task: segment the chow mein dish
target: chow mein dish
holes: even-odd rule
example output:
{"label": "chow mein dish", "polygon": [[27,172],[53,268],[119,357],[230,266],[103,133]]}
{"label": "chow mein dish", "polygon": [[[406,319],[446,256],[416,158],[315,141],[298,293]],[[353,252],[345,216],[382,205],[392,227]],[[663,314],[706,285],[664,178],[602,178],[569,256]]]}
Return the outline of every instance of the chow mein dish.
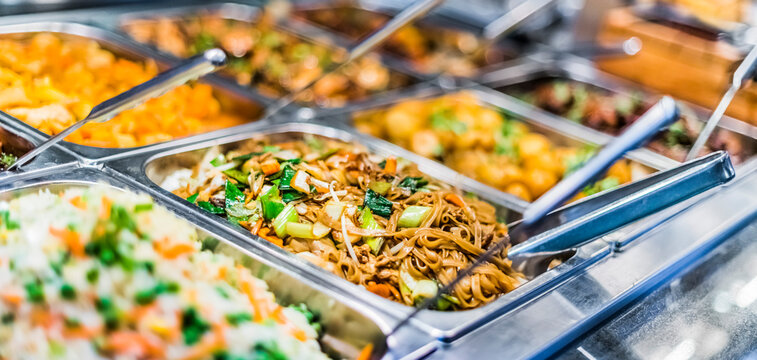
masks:
{"label": "chow mein dish", "polygon": [[[280,97],[303,87],[323,73],[324,69],[342,61],[346,57],[344,51],[309,42],[277,29],[270,12],[265,12],[258,18],[251,22],[226,19],[217,13],[207,12],[183,17],[138,19],[128,21],[123,24],[123,29],[137,41],[153,44],[158,48],[179,57],[187,57],[214,47],[219,47],[225,50],[230,57],[228,67],[221,72],[233,77],[239,84],[252,86],[264,95],[271,97]],[[376,56],[365,56],[349,64],[338,72],[321,80],[311,89],[302,94],[299,100],[327,107],[341,106],[350,101],[363,99],[373,94],[409,85],[412,78],[387,70]]]}
{"label": "chow mein dish", "polygon": [[[510,118],[494,109],[481,105],[472,93],[462,92],[428,100],[412,100],[401,102],[387,109],[355,114],[353,121],[358,130],[387,140],[428,158],[435,159],[468,176],[529,201],[536,199],[552,187],[563,177],[578,168],[593,155],[596,149],[589,147],[562,146],[554,143],[544,135],[532,131],[522,122]],[[637,179],[648,174],[647,169],[633,162],[622,160],[610,167],[605,178],[585,188],[577,197],[591,195]]]}
{"label": "chow mein dish", "polygon": [[[222,153],[216,148],[207,152],[205,159],[191,169],[178,170],[163,182],[162,186],[210,213],[221,215],[263,238],[376,294],[407,305],[413,305],[436,294],[441,286],[450,282],[479,255],[495,242],[507,240],[507,226],[499,221],[493,206],[428,177],[402,159],[372,155],[356,145],[312,136],[301,136],[294,140],[272,144],[266,141],[250,140],[234,150]],[[479,269],[436,304],[438,310],[475,308],[517,287],[523,278],[512,269],[503,255]]]}
{"label": "chow mein dish", "polygon": [[2,203],[0,214],[0,341],[0,359],[15,359],[326,359],[317,342],[317,323],[311,324],[312,315],[305,306],[283,307],[276,303],[265,282],[252,276],[249,270],[225,255],[202,250],[194,228],[153,203],[149,197],[103,188],[74,188],[55,194],[44,191]]}
{"label": "chow mein dish", "polygon": [[[122,58],[103,48],[96,41],[70,36],[63,36],[51,33],[39,33],[24,37],[6,35],[0,38],[0,109],[49,135],[54,135],[86,116],[94,106],[151,78],[158,74],[158,66],[152,61],[133,61]],[[237,115],[224,112],[211,87],[205,84],[190,84],[181,86],[132,110],[125,111],[107,123],[89,123],[67,137],[66,141],[88,146],[117,148],[141,146],[241,124],[245,120]]]}
{"label": "chow mein dish", "polygon": [[[502,91],[515,94],[529,103],[578,123],[609,134],[616,135],[642,115],[650,106],[642,93],[634,93],[630,95],[614,93],[583,83],[558,79],[544,81],[527,91],[516,89]],[[652,150],[679,161],[683,161],[696,140],[704,125],[690,110],[683,108],[681,119],[657,136],[648,146]],[[716,129],[702,151],[702,155],[719,150],[724,150],[730,153],[734,163],[741,163],[757,151],[753,145],[747,144],[743,137],[726,130]]]}
{"label": "chow mein dish", "polygon": [[[502,62],[516,56],[500,47],[492,46],[482,49],[482,41],[474,34],[463,30],[426,25],[407,25],[387,40],[383,48],[390,53],[409,61],[415,70],[424,73],[437,73],[442,72],[457,76],[473,76],[480,67]],[[352,5],[345,4],[311,9],[305,8],[293,11],[294,16],[341,34],[353,40],[362,39],[385,24],[392,17],[384,13],[362,9]]]}

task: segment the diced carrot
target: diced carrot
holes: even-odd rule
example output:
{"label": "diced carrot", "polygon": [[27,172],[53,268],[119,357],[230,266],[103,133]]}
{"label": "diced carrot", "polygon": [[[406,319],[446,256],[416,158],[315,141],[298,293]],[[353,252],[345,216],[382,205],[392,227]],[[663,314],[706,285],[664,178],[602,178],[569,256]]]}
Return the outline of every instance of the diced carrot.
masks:
{"label": "diced carrot", "polygon": [[257,235],[266,240],[275,244],[280,247],[283,247],[283,240],[274,235],[269,235],[271,229],[267,227],[263,227],[259,230]]}
{"label": "diced carrot", "polygon": [[362,350],[356,359],[357,360],[370,360],[373,349],[373,344],[369,342]]}
{"label": "diced carrot", "polygon": [[270,175],[275,173],[279,171],[280,169],[280,165],[278,161],[274,159],[270,159],[261,164],[261,169],[265,175]]}
{"label": "diced carrot", "polygon": [[186,243],[180,242],[182,243],[176,243],[163,247],[158,251],[162,254],[164,258],[169,259],[174,259],[179,257],[183,255],[192,253],[196,250],[194,246],[190,243]]}
{"label": "diced carrot", "polygon": [[110,334],[107,338],[104,347],[106,349],[112,351],[116,354],[126,354],[131,355],[137,358],[151,358],[164,356],[164,350],[160,345],[143,335],[134,331],[117,331]]}
{"label": "diced carrot", "polygon": [[452,193],[445,195],[445,200],[446,200],[462,208],[466,208],[466,205],[464,201],[459,195]]}
{"label": "diced carrot", "polygon": [[55,317],[47,310],[42,308],[36,307],[31,312],[29,317],[30,321],[33,326],[39,326],[44,328],[48,328],[55,323]]}
{"label": "diced carrot", "polygon": [[24,299],[24,295],[16,289],[8,288],[4,289],[0,295],[4,301],[8,303],[13,305],[17,305],[21,304]]}
{"label": "diced carrot", "polygon": [[228,270],[226,266],[220,266],[218,269],[217,277],[218,279],[222,279],[226,278],[227,274],[227,270]]}
{"label": "diced carrot", "polygon": [[83,200],[81,196],[77,196],[71,199],[70,198],[70,203],[74,206],[82,210],[86,210],[87,206],[86,207],[86,202]]}
{"label": "diced carrot", "polygon": [[263,223],[263,219],[262,217],[257,220],[257,221],[252,227],[250,230],[253,235],[258,234],[258,233],[260,230]]}
{"label": "diced carrot", "polygon": [[384,168],[384,172],[388,174],[394,174],[397,170],[397,159],[393,156],[391,156],[386,158],[386,162]]}
{"label": "diced carrot", "polygon": [[77,232],[67,229],[57,229],[50,226],[49,231],[52,235],[57,237],[61,239],[71,252],[74,255],[78,257],[82,257],[86,256],[85,251],[85,244],[81,240],[80,236]]}
{"label": "diced carrot", "polygon": [[386,284],[370,284],[367,288],[367,290],[375,294],[385,298],[390,298],[392,294],[392,288],[390,285]]}
{"label": "diced carrot", "polygon": [[102,206],[100,210],[99,217],[101,219],[108,219],[110,216],[112,202],[109,198],[105,197],[102,197]]}
{"label": "diced carrot", "polygon": [[81,325],[73,328],[65,327],[63,330],[63,336],[67,338],[72,338],[87,339],[92,338],[100,334],[102,330],[102,326],[96,326],[88,327]]}

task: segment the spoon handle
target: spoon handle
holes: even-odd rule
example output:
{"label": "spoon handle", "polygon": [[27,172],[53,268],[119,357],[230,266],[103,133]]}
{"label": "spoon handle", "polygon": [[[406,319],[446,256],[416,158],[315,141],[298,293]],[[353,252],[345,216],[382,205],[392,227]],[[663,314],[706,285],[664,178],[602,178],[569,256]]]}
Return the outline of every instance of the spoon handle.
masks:
{"label": "spoon handle", "polygon": [[73,124],[59,133],[53,136],[17,160],[8,170],[13,170],[19,168],[44,151],[56,144],[88,122],[104,122],[109,120],[124,111],[135,107],[150,99],[161,95],[179,86],[216,70],[226,64],[226,55],[221,49],[210,49],[199,55],[186,60],[177,66],[157,75],[153,78],[95,106],[85,118]]}

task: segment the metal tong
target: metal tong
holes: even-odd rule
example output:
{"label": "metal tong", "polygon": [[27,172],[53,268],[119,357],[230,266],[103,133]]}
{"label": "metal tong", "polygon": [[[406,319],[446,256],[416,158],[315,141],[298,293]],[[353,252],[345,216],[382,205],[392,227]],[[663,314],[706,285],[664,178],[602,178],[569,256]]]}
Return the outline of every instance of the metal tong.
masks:
{"label": "metal tong", "polygon": [[[516,239],[511,236],[511,242],[517,244],[508,251],[508,257],[513,261],[512,267],[530,279],[546,271],[552,259],[559,258],[561,254],[578,247],[611,231],[676,204],[729,181],[736,175],[728,153],[719,151],[669,170],[660,172],[641,180],[567,206],[546,215],[537,225],[519,233],[520,238]],[[517,227],[521,223],[516,223],[512,226]]]}
{"label": "metal tong", "polygon": [[738,91],[748,84],[749,80],[753,78],[757,69],[757,44],[750,51],[734,72],[730,85],[713,112],[687,155],[686,160],[690,160],[696,157],[704,146]]}
{"label": "metal tong", "polygon": [[[522,221],[517,225],[510,228],[509,236],[490,246],[488,250],[482,254],[468,267],[459,272],[456,278],[439,289],[436,295],[427,299],[404,319],[397,324],[389,334],[393,334],[399,329],[406,324],[421,311],[436,303],[443,294],[447,294],[461,281],[471,274],[480,266],[486,263],[494,256],[502,253],[506,246],[511,243],[510,239],[516,239],[523,242],[541,226],[542,220],[548,221],[547,214],[564,203],[586,185],[597,179],[602,173],[627,152],[641,146],[659,131],[677,120],[679,116],[678,107],[673,99],[666,96],[661,99],[617,138],[606,146],[580,168],[564,179],[534,202],[524,210]],[[526,256],[535,249],[521,249],[517,256]],[[534,261],[541,263],[545,261],[542,257],[536,257]],[[530,259],[522,258],[517,260],[529,263]],[[520,264],[522,268],[528,268],[528,264]],[[573,244],[564,243],[563,246],[569,246]]]}
{"label": "metal tong", "polygon": [[109,120],[124,111],[135,107],[152,98],[157,97],[177,87],[214,71],[225,65],[226,61],[226,54],[221,49],[210,49],[201,54],[186,60],[177,66],[159,74],[153,78],[95,106],[87,116],[47,140],[17,160],[8,170],[12,170],[20,168],[42,152],[56,144],[75,131],[90,122],[104,122]]}

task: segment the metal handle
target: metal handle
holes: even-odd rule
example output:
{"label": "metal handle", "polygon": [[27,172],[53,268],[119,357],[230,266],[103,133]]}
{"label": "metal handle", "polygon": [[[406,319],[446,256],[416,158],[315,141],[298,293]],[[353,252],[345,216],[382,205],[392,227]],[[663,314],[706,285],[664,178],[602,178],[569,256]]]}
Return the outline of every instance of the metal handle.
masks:
{"label": "metal handle", "polygon": [[672,169],[655,174],[647,178],[552,212],[541,220],[537,227],[528,228],[529,234],[524,234],[528,241],[516,245],[508,251],[508,257],[512,258],[529,253],[557,251],[574,248],[613,230],[668,207],[729,181],[735,177],[735,170],[727,152],[719,151]]}
{"label": "metal handle", "polygon": [[508,34],[519,26],[523,22],[535,14],[556,2],[556,0],[526,0],[520,2],[518,5],[500,17],[494,20],[483,29],[482,35],[487,42],[492,42],[501,37]]}
{"label": "metal handle", "polygon": [[725,112],[737,93],[745,84],[745,82],[755,75],[755,71],[757,68],[757,46],[753,46],[751,50],[735,71],[730,85],[706,123],[686,157],[686,160],[690,160],[696,157],[704,146],[717,125],[722,118]]}
{"label": "metal handle", "polygon": [[748,80],[754,76],[757,68],[757,46],[753,46],[752,48],[745,58],[740,64],[734,73],[732,81],[732,85],[740,89],[745,85],[744,82]]}
{"label": "metal handle", "polygon": [[598,154],[593,157],[580,168],[559,183],[549,191],[534,202],[523,212],[523,225],[531,225],[562,204],[575,194],[588,183],[623,156],[627,152],[640,146],[663,128],[678,119],[679,113],[677,105],[673,99],[666,96],[651,108],[640,118],[636,121],[621,135],[602,149]]}
{"label": "metal handle", "polygon": [[19,168],[44,151],[57,143],[87,123],[92,122],[104,122],[109,120],[124,111],[135,107],[150,99],[161,95],[187,82],[212,72],[225,65],[226,61],[226,54],[221,49],[210,49],[199,55],[186,60],[177,66],[157,75],[153,78],[95,106],[87,117],[75,123],[44,142],[20,158],[7,169],[11,170]]}
{"label": "metal handle", "polygon": [[375,48],[400,29],[437,6],[445,0],[422,0],[413,3],[395,16],[381,28],[362,41],[352,49],[346,62],[349,62],[364,55]]}
{"label": "metal handle", "polygon": [[643,44],[641,40],[637,37],[631,37],[623,41],[610,44],[599,44],[595,42],[576,44],[568,51],[577,56],[588,58],[609,58],[616,57],[633,56],[637,54],[641,51]]}

